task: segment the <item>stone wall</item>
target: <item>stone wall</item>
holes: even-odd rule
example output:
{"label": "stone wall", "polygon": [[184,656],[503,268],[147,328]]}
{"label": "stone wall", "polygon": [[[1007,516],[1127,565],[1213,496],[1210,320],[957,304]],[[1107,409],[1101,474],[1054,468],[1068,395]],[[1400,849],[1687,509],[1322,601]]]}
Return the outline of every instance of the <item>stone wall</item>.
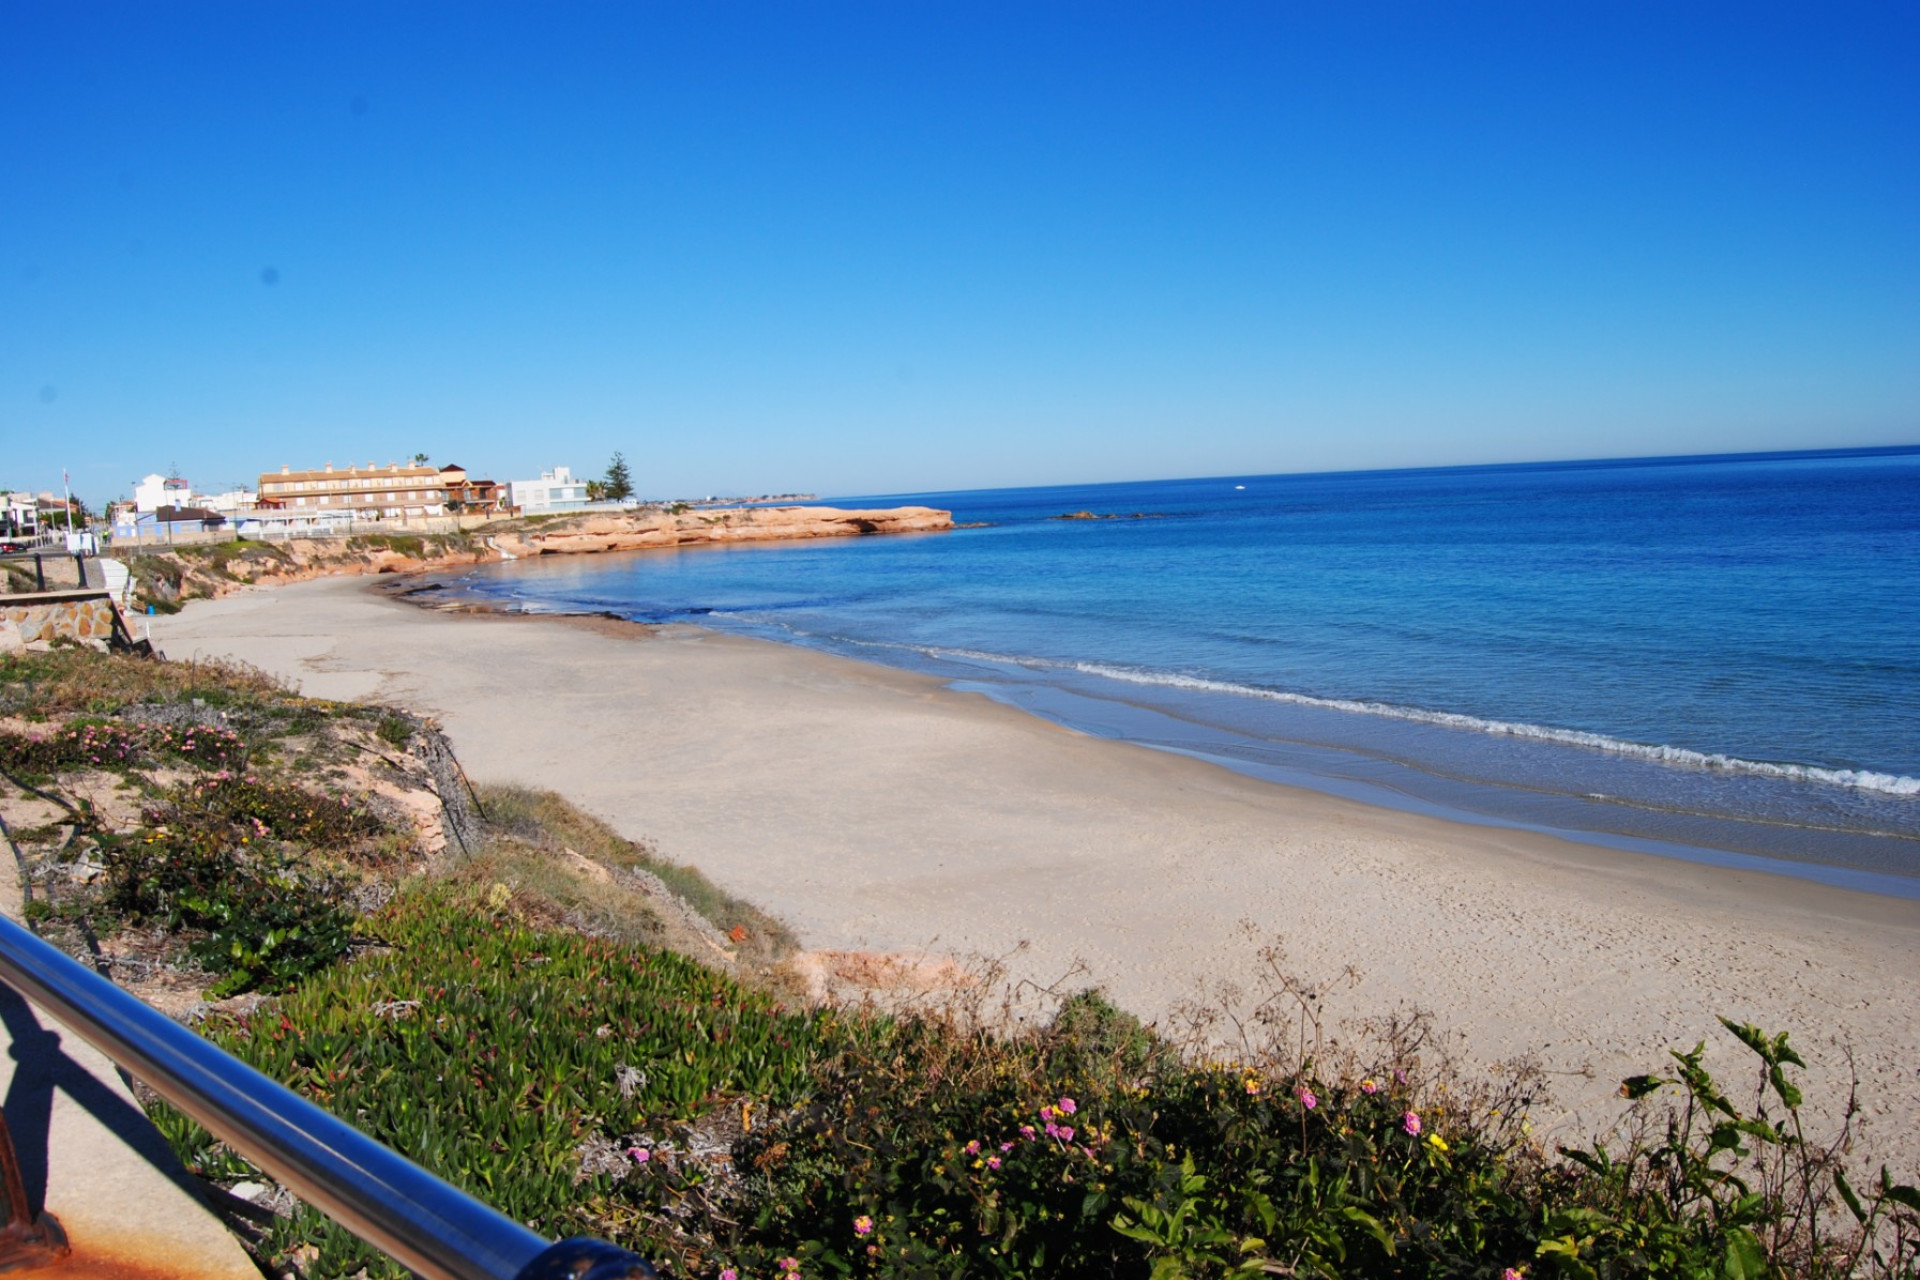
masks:
{"label": "stone wall", "polygon": [[103,590],[0,596],[0,649],[64,638],[105,646],[114,633],[116,614],[111,596]]}

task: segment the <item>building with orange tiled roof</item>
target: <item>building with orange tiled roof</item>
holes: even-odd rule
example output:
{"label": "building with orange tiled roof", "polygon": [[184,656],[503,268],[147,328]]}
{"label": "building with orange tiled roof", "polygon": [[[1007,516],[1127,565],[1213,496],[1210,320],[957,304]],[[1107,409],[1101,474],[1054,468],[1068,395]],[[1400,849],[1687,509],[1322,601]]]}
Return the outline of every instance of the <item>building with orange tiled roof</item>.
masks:
{"label": "building with orange tiled roof", "polygon": [[278,473],[263,473],[258,481],[259,507],[268,509],[309,512],[318,515],[340,514],[355,519],[401,518],[444,514],[449,497],[447,480],[439,467],[392,464],[382,467],[370,463],[365,467],[336,468],[329,463],[324,469],[295,471],[284,465]]}

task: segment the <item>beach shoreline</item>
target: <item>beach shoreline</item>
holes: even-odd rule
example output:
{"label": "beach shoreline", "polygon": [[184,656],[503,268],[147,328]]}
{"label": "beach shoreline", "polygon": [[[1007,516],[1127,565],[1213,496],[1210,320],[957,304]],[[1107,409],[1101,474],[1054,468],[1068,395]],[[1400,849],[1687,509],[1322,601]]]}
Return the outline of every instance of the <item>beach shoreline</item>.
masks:
{"label": "beach shoreline", "polygon": [[[1532,820],[1483,801],[1487,795],[1510,798],[1513,788],[1441,776],[1437,780],[1451,788],[1420,794],[1378,781],[1361,781],[1338,768],[1341,747],[1289,741],[1294,754],[1321,757],[1320,764],[1277,765],[1222,749],[1235,735],[1216,733],[1219,743],[1205,742],[1206,728],[1165,709],[1045,687],[1046,700],[1032,699],[1033,686],[996,680],[985,670],[960,677],[889,660],[903,651],[883,648],[870,655],[852,655],[796,634],[766,636],[725,626],[708,626],[721,633],[763,640],[929,677],[944,686],[974,692],[1070,730],[1117,739],[1192,758],[1267,783],[1342,798],[1371,809],[1398,810],[1460,824],[1526,831],[1577,844],[1792,878],[1872,894],[1920,900],[1920,878],[1833,859],[1830,852],[1790,843],[1833,833],[1803,828],[1769,829],[1767,842],[1713,840],[1735,828],[1751,833],[1755,826],[1727,816],[1695,822],[1692,842],[1676,831],[1660,834],[1601,825],[1583,826]],[[665,623],[638,621],[612,609],[571,612],[546,610],[506,596],[473,591],[465,573],[435,571],[422,583],[412,578],[373,585],[390,598],[438,612],[530,618],[614,627],[657,628]],[[1886,833],[1853,833],[1856,840],[1879,838],[1905,847],[1912,842]],[[1110,717],[1122,708],[1133,723],[1126,729],[1115,728]],[[1157,731],[1186,739],[1178,745],[1155,735]],[[1092,709],[1085,716],[1072,713],[1076,703]],[[1408,766],[1406,776],[1417,776],[1417,766]]]}
{"label": "beach shoreline", "polygon": [[1708,1039],[1716,1066],[1746,1071],[1714,1015],[1792,1032],[1812,1065],[1809,1096],[1819,1107],[1845,1100],[1844,1045],[1852,1046],[1862,1078],[1862,1148],[1904,1169],[1920,1163],[1908,1119],[1920,1111],[1920,1079],[1910,1062],[1920,1007],[1910,976],[1920,958],[1920,903],[1404,813],[1242,776],[1205,761],[1080,734],[929,676],[693,627],[647,628],[614,620],[447,613],[388,599],[355,580],[323,580],[192,604],[153,629],[170,658],[235,657],[297,681],[314,696],[387,699],[439,717],[473,777],[551,788],[790,921],[809,946],[1007,957],[1012,976],[1044,984],[1076,970],[1142,1017],[1163,1018],[1183,999],[1253,976],[1255,939],[1278,938],[1294,971],[1316,982],[1357,965],[1363,983],[1329,1002],[1329,1026],[1418,1005],[1432,1010],[1469,1070],[1530,1054],[1543,1065],[1558,1101],[1540,1120],[1549,1139],[1579,1140],[1619,1111],[1612,1092],[1622,1076],[1661,1069],[1667,1049]]}

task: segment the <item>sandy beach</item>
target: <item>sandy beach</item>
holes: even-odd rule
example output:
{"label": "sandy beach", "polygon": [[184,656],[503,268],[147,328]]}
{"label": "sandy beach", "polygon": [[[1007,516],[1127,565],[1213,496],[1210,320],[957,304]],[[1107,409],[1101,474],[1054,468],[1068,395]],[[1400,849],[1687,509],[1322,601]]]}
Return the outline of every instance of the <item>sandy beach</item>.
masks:
{"label": "sandy beach", "polygon": [[1253,979],[1256,938],[1280,940],[1292,971],[1315,981],[1355,966],[1362,982],[1332,997],[1330,1024],[1415,1006],[1433,1010],[1468,1070],[1531,1053],[1547,1068],[1555,1101],[1537,1117],[1549,1137],[1579,1139],[1616,1113],[1618,1079],[1664,1066],[1667,1049],[1709,1040],[1714,1065],[1746,1073],[1746,1054],[1718,1029],[1717,1014],[1789,1032],[1810,1063],[1809,1095],[1830,1112],[1845,1099],[1848,1048],[1862,1080],[1861,1150],[1911,1173],[1920,1168],[1920,982],[1920,903],[1580,845],[1530,833],[1454,824],[1255,781],[1199,761],[1074,733],[926,677],[706,630],[432,613],[385,597],[358,580],[323,580],[189,604],[179,616],[153,619],[153,640],[172,659],[235,657],[285,677],[313,696],[391,700],[439,718],[473,778],[549,787],[788,920],[807,946],[1008,957],[1014,975],[1049,984],[1079,965],[1121,1004],[1151,1019],[1215,984]]}

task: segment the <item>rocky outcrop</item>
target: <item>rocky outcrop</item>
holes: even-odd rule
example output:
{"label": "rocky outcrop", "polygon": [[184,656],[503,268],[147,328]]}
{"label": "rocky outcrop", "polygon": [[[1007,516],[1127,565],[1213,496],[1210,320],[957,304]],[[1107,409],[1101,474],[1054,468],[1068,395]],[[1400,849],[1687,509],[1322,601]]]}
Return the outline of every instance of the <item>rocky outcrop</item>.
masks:
{"label": "rocky outcrop", "polygon": [[299,538],[283,541],[238,541],[160,551],[149,549],[125,557],[138,599],[167,607],[192,598],[216,598],[251,585],[280,585],[319,577],[404,573],[493,561],[502,558],[477,538],[459,535],[360,535],[342,538]]}
{"label": "rocky outcrop", "polygon": [[950,512],[923,507],[853,510],[816,506],[659,510],[510,520],[455,534],[387,534],[223,544],[144,553],[128,558],[140,598],[168,605],[192,597],[217,597],[250,585],[278,585],[320,577],[406,573],[546,555],[583,554],[716,543],[772,541],[947,530],[954,527]]}
{"label": "rocky outcrop", "polygon": [[871,534],[942,531],[953,527],[951,512],[924,507],[860,510],[805,506],[581,516],[518,528],[487,539],[500,553],[517,558],[539,555],[579,554],[703,544],[807,539]]}

